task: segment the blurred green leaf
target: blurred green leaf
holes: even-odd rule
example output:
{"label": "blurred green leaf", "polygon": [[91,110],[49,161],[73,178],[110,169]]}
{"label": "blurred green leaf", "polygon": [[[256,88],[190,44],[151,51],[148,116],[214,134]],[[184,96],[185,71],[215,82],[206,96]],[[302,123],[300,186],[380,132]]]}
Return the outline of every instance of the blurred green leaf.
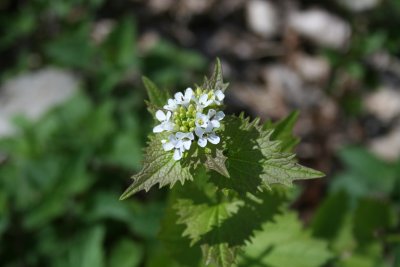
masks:
{"label": "blurred green leaf", "polygon": [[71,246],[71,253],[69,257],[71,265],[69,266],[84,267],[91,267],[93,266],[100,267],[104,266],[104,261],[103,242],[105,231],[103,227],[99,226],[93,228],[84,235],[82,237],[77,246]]}
{"label": "blurred green leaf", "polygon": [[143,256],[143,248],[139,245],[131,240],[127,239],[121,239],[114,247],[110,255],[108,267],[135,267],[139,265]]}
{"label": "blurred green leaf", "polygon": [[44,48],[45,50],[45,54],[54,62],[62,66],[73,68],[78,68],[87,69],[92,63],[92,59],[94,50],[90,40],[90,26],[87,22],[82,24],[78,25],[70,31],[63,32],[53,40],[46,44]]}
{"label": "blurred green leaf", "polygon": [[386,229],[388,229],[391,224],[391,218],[390,209],[388,205],[380,201],[369,199],[364,199],[359,202],[354,215],[354,235],[357,240],[363,245],[367,244],[367,243],[381,238]]}
{"label": "blurred green leaf", "polygon": [[344,190],[349,193],[350,196],[355,197],[362,197],[362,196],[382,194],[387,195],[391,194],[397,179],[397,170],[395,165],[382,161],[363,148],[357,147],[348,147],[339,152],[340,157],[348,169],[344,172],[338,175],[334,180],[332,186],[332,190]]}
{"label": "blurred green leaf", "polygon": [[[329,195],[322,203],[319,207],[316,213],[313,218],[311,226],[313,236],[330,240],[336,237],[341,228],[342,228],[349,210],[349,201],[347,195],[343,192],[337,192],[339,193]],[[332,218],[336,218],[333,221]]]}
{"label": "blurred green leaf", "polygon": [[130,67],[138,65],[136,42],[136,28],[132,16],[126,16],[119,20],[116,26],[101,47],[105,62],[108,67],[108,71],[113,72],[120,70],[125,70]]}

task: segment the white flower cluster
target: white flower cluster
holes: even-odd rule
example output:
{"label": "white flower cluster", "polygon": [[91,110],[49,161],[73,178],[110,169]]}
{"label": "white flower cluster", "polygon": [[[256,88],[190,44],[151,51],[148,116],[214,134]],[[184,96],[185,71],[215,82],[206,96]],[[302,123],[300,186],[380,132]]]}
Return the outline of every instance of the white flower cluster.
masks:
{"label": "white flower cluster", "polygon": [[179,92],[174,95],[174,99],[169,99],[167,105],[163,106],[164,110],[158,110],[155,115],[160,124],[153,128],[153,133],[160,133],[166,131],[171,133],[167,140],[162,140],[162,146],[165,151],[175,150],[173,156],[174,160],[178,160],[182,158],[184,152],[190,149],[192,142],[196,140],[200,147],[205,147],[207,143],[216,144],[220,143],[220,138],[215,131],[221,126],[220,121],[224,118],[225,114],[221,111],[217,111],[216,108],[221,105],[225,96],[221,90],[214,91],[212,90],[204,90],[198,87],[195,92],[191,88],[187,88],[184,94]]}

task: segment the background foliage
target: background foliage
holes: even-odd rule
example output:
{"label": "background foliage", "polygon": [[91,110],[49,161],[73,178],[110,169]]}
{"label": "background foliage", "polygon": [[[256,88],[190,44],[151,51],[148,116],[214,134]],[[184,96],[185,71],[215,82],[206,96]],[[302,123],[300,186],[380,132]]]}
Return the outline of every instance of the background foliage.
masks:
{"label": "background foliage", "polygon": [[[246,219],[250,213],[260,219],[239,224],[235,221],[226,222],[235,234],[220,233],[219,237],[233,245],[252,242],[244,251],[240,251],[239,266],[295,266],[400,267],[400,160],[386,161],[371,153],[366,146],[370,138],[392,127],[396,121],[382,122],[364,112],[362,101],[364,93],[377,89],[383,82],[399,85],[395,68],[377,69],[367,59],[376,51],[386,51],[395,61],[399,54],[399,33],[400,4],[395,0],[384,0],[375,9],[355,15],[333,2],[295,1],[302,7],[320,6],[344,18],[351,26],[353,33],[345,52],[303,42],[303,50],[328,58],[332,71],[322,91],[324,96],[332,98],[339,108],[340,119],[332,124],[341,132],[345,132],[347,145],[333,151],[325,149],[331,139],[323,123],[317,124],[318,129],[302,136],[305,143],[319,147],[322,152],[309,158],[300,147],[299,156],[305,164],[326,172],[328,176],[323,181],[298,184],[290,190],[275,187],[247,203],[232,203],[222,207],[215,204],[215,195],[196,195],[196,187],[207,186],[199,183],[175,188],[171,191],[154,189],[123,202],[117,199],[129,182],[128,177],[139,171],[147,134],[152,126],[144,102],[146,95],[140,77],[145,75],[172,92],[200,80],[214,56],[219,56],[229,64],[225,78],[232,84],[246,82],[253,85],[260,79],[253,71],[269,61],[290,62],[290,58],[274,58],[258,55],[251,58],[241,58],[233,51],[208,49],[212,42],[208,29],[242,29],[244,18],[240,10],[224,16],[220,13],[224,6],[213,5],[212,9],[195,13],[175,8],[160,14],[142,1],[64,0],[17,1],[5,0],[0,2],[0,79],[2,83],[20,74],[51,66],[74,72],[81,78],[79,92],[64,103],[52,109],[35,122],[21,116],[14,117],[17,133],[0,139],[0,266],[10,267],[35,266],[59,266],[84,267],[99,266],[154,267],[201,266],[201,244],[190,246],[191,240],[207,232],[184,232],[187,225],[203,219],[208,220],[215,210],[233,211],[239,205],[247,205],[239,219]],[[281,122],[273,123],[249,106],[243,106],[238,95],[232,93],[228,98],[228,112],[237,113],[244,108],[249,114],[264,117],[266,129],[277,128],[271,138],[283,141],[282,151],[290,152],[298,141],[291,133],[298,115],[294,113]],[[188,194],[209,202],[207,206],[190,203],[194,207],[185,214],[177,214],[174,200],[187,201]],[[96,25],[107,20],[113,22],[110,32],[102,37],[95,34]],[[190,31],[203,38],[197,44],[182,42],[179,36],[190,36]],[[196,18],[187,26],[184,13],[189,12]],[[304,108],[301,113],[316,115],[312,108]],[[361,128],[362,138],[354,138],[353,132]],[[218,227],[218,220],[209,225]],[[258,43],[249,37],[249,43]],[[211,234],[202,238],[215,238]]]}

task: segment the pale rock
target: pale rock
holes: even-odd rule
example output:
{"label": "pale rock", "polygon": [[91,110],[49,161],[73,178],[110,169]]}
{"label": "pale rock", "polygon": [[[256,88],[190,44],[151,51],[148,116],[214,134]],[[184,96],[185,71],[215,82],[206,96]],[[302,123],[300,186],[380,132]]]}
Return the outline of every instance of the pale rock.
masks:
{"label": "pale rock", "polygon": [[255,0],[247,1],[246,9],[247,17],[246,15],[248,25],[251,30],[256,33],[263,37],[269,38],[274,36],[278,32],[280,21],[279,15],[277,10],[275,6],[271,1]]}
{"label": "pale rock", "polygon": [[323,95],[321,91],[316,88],[311,87],[306,85],[300,76],[292,69],[284,65],[277,64],[269,66],[265,69],[264,77],[268,85],[269,90],[277,90],[281,92],[287,102],[293,105],[297,108],[306,108],[316,106],[319,102]]}
{"label": "pale rock", "polygon": [[346,47],[351,35],[351,29],[348,23],[342,19],[323,10],[317,9],[312,9],[305,11],[295,11],[289,15],[289,26],[298,33],[320,45],[335,49],[342,49]]}
{"label": "pale rock", "polygon": [[306,81],[311,82],[320,82],[325,80],[329,76],[330,70],[330,65],[326,59],[322,57],[317,57],[311,56],[304,54],[298,53],[294,58],[294,65],[298,72]]}
{"label": "pale rock", "polygon": [[400,125],[399,125],[387,135],[382,137],[376,138],[371,141],[369,145],[369,149],[375,154],[380,157],[386,160],[392,161],[397,160],[400,156]]}
{"label": "pale rock", "polygon": [[148,3],[148,4],[153,12],[154,11],[156,13],[160,13],[165,12],[169,10],[173,7],[174,3],[174,0],[149,0]]}
{"label": "pale rock", "polygon": [[48,68],[30,73],[21,75],[10,80],[3,84],[0,90],[0,136],[4,136],[12,134],[14,130],[13,126],[10,121],[15,115],[21,115],[29,119],[33,120],[37,119],[51,108],[63,102],[72,96],[77,90],[79,82],[78,78],[71,73],[63,70],[52,68]]}
{"label": "pale rock", "polygon": [[234,96],[236,100],[240,102],[241,106],[244,108],[249,108],[256,114],[262,118],[280,118],[288,114],[288,110],[283,98],[282,92],[275,90],[266,90],[266,88],[262,86],[253,85],[247,84],[238,84],[238,83],[231,88],[231,92]]}
{"label": "pale rock", "polygon": [[366,110],[370,112],[383,121],[388,122],[400,114],[400,92],[393,89],[387,88],[381,88],[381,89],[365,97],[364,102]]}
{"label": "pale rock", "polygon": [[100,44],[107,38],[114,28],[116,24],[114,20],[108,19],[103,19],[94,23],[93,28],[92,26],[91,36],[92,40],[97,44]]}

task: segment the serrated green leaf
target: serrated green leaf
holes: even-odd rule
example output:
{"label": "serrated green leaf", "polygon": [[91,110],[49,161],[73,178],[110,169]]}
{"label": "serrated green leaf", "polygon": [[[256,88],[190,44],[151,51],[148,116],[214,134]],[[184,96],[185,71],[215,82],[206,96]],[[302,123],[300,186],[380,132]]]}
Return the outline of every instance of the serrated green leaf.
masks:
{"label": "serrated green leaf", "polygon": [[230,176],[225,164],[227,158],[220,149],[216,149],[215,154],[216,155],[211,155],[209,154],[206,156],[207,158],[205,163],[205,167],[210,170],[213,170],[226,177],[229,178]]}
{"label": "serrated green leaf", "polygon": [[243,194],[247,192],[255,193],[262,185],[269,186],[276,183],[290,186],[294,180],[318,178],[323,176],[323,173],[300,165],[296,162],[294,154],[281,152],[280,142],[271,140],[272,131],[268,130],[263,130],[259,125],[259,120],[250,121],[242,116],[238,117],[234,116],[227,116],[225,119],[225,129],[221,134],[221,138],[225,143],[225,148],[227,160],[226,165],[231,178],[229,180],[223,177],[217,177],[211,181],[220,187],[233,189],[238,192]]}
{"label": "serrated green leaf", "polygon": [[184,224],[187,226],[183,233],[183,236],[188,236],[192,240],[191,245],[193,245],[200,240],[201,236],[212,230],[214,227],[218,228],[226,218],[231,217],[229,216],[238,211],[239,206],[243,204],[241,201],[228,202],[224,202],[212,204],[194,204],[192,200],[186,199],[181,199],[176,202],[175,208],[179,217],[177,223]]}
{"label": "serrated green leaf", "polygon": [[166,137],[160,133],[156,135],[152,135],[145,151],[144,162],[142,170],[137,174],[132,177],[134,181],[124,193],[120,197],[121,200],[125,199],[137,192],[143,190],[148,191],[153,185],[158,184],[160,188],[167,185],[173,186],[176,182],[180,181],[182,184],[188,180],[193,180],[193,176],[190,169],[187,167],[183,167],[181,161],[175,161],[172,156],[174,155],[169,151],[164,151],[161,145],[161,140]]}
{"label": "serrated green leaf", "polygon": [[299,115],[299,111],[295,111],[288,116],[282,120],[275,123],[268,122],[263,125],[263,130],[271,130],[273,131],[270,137],[272,141],[279,140],[280,142],[281,151],[288,152],[292,151],[294,147],[299,143],[300,139],[294,136],[292,132]]}
{"label": "serrated green leaf", "polygon": [[[235,261],[235,257],[240,250],[251,238],[255,230],[260,230],[263,222],[271,221],[274,216],[279,213],[283,205],[287,199],[285,192],[276,187],[269,191],[263,192],[259,192],[253,196],[248,196],[244,198],[238,198],[228,194],[218,191],[216,187],[209,183],[203,183],[205,177],[196,177],[194,183],[188,183],[181,187],[174,188],[175,197],[177,203],[174,207],[178,217],[177,222],[185,225],[185,229],[181,230],[181,234],[190,238],[192,247],[201,247],[205,261],[220,266],[232,266]],[[175,241],[170,245],[173,247],[177,245],[182,249],[179,242]],[[179,193],[175,191],[180,188]]]}
{"label": "serrated green leaf", "polygon": [[173,206],[176,202],[177,198],[182,190],[182,186],[175,186],[170,192],[164,217],[161,224],[161,228],[159,236],[165,247],[171,255],[179,264],[183,266],[192,267],[199,266],[201,261],[201,249],[197,246],[190,246],[190,239],[187,237],[181,236],[185,228],[185,225],[177,224],[179,218]]}
{"label": "serrated green leaf", "polygon": [[236,259],[239,248],[235,247],[230,247],[229,244],[225,243],[220,243],[222,244],[214,245],[208,245],[206,244],[202,246],[202,249],[203,255],[205,259],[205,263],[208,267],[209,264],[214,264],[220,267],[230,267],[235,265],[236,261]]}
{"label": "serrated green leaf", "polygon": [[143,75],[142,80],[142,81],[145,87],[150,101],[148,103],[147,101],[149,112],[154,113],[157,108],[162,107],[166,104],[169,97],[169,95],[167,91],[166,90],[162,90],[157,87],[155,83],[154,83],[148,78],[144,76]]}
{"label": "serrated green leaf", "polygon": [[280,267],[284,266],[299,267],[316,267],[321,266],[329,260],[332,256],[331,252],[327,249],[327,243],[321,240],[313,239],[308,232],[304,231],[300,222],[294,213],[287,213],[284,215],[278,216],[273,223],[269,222],[263,225],[263,230],[257,233],[250,243],[245,249],[244,254],[241,259],[239,266],[259,266]]}
{"label": "serrated green leaf", "polygon": [[206,264],[213,263],[221,267],[228,267],[233,265],[235,261],[238,248],[238,246],[232,246],[226,242],[223,237],[227,233],[222,233],[225,229],[221,227],[222,223],[230,216],[237,211],[242,202],[241,201],[225,202],[210,204],[203,204],[195,205],[191,200],[185,199],[180,199],[175,206],[179,219],[176,223],[185,224],[186,226],[182,236],[188,236],[191,240],[191,245],[198,243],[203,235],[213,230],[212,242],[209,240],[200,242]]}
{"label": "serrated green leaf", "polygon": [[204,89],[209,90],[215,90],[213,91],[221,90],[223,93],[227,88],[229,84],[230,83],[224,83],[223,80],[223,76],[221,63],[219,59],[217,58],[214,69],[213,73],[210,79],[206,77],[205,76],[204,81],[201,87]]}

